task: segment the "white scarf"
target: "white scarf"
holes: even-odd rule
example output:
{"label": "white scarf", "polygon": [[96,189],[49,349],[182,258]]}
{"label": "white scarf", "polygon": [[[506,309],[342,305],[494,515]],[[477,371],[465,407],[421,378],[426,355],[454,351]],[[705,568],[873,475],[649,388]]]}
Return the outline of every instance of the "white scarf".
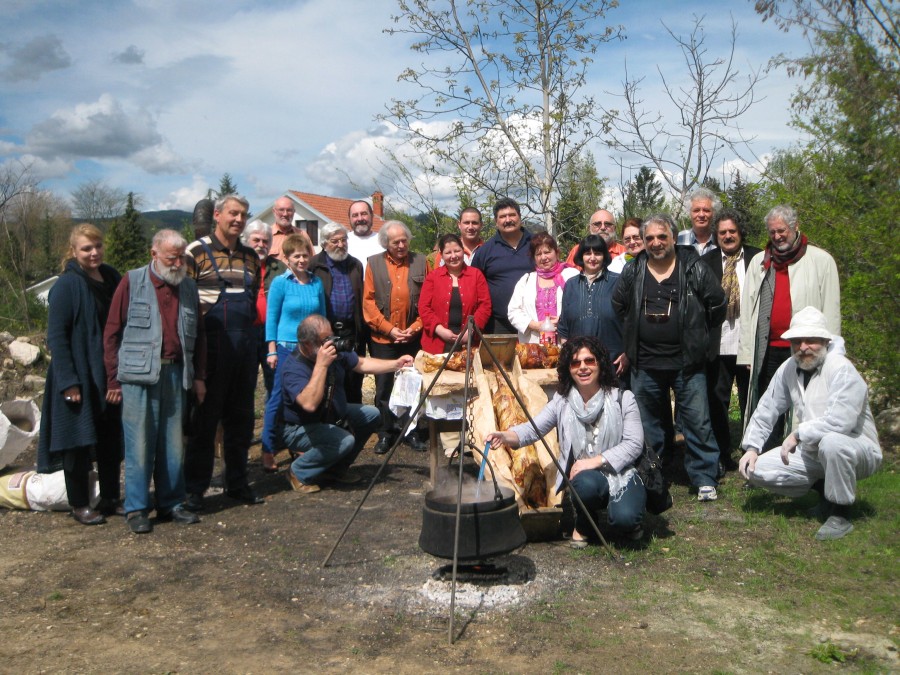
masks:
{"label": "white scarf", "polygon": [[[612,389],[602,389],[585,402],[576,388],[572,387],[568,394],[562,421],[566,429],[571,429],[572,451],[573,461],[602,454],[602,452],[621,443],[623,434],[623,415]],[[606,464],[603,472],[608,482],[611,501],[618,501],[635,470],[632,466],[620,475]]]}

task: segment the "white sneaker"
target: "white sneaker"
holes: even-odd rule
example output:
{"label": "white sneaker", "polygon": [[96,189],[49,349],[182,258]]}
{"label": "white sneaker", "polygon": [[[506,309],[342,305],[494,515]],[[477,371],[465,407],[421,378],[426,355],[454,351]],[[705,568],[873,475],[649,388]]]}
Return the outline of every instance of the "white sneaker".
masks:
{"label": "white sneaker", "polygon": [[717,500],[717,492],[715,486],[701,486],[698,490],[698,494],[697,499],[702,502],[713,501]]}

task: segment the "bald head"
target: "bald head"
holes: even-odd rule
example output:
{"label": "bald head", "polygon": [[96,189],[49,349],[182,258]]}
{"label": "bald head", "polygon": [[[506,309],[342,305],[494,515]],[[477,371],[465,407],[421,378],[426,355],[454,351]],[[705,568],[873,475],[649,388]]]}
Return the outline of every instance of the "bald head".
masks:
{"label": "bald head", "polygon": [[601,209],[593,213],[591,217],[589,225],[589,233],[598,235],[602,237],[608,246],[616,242],[616,223],[614,215],[609,210]]}

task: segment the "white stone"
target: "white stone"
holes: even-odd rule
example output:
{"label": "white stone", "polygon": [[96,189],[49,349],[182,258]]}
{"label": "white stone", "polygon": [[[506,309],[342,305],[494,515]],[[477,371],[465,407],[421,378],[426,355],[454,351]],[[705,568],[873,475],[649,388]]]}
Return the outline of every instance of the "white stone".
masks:
{"label": "white stone", "polygon": [[40,357],[40,349],[36,346],[16,340],[12,342],[8,345],[10,355],[14,361],[26,366],[34,364]]}
{"label": "white stone", "polygon": [[11,342],[16,338],[12,334],[6,331],[2,331],[0,334],[0,343],[6,343]]}
{"label": "white stone", "polygon": [[45,378],[40,376],[34,375],[26,375],[24,379],[24,384],[25,388],[31,390],[36,391],[43,390],[46,380]]}

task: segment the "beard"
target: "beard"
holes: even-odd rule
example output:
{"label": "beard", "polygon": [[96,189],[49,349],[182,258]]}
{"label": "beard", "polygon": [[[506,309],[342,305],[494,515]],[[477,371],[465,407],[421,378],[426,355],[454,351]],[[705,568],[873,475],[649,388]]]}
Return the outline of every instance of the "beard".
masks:
{"label": "beard", "polygon": [[166,283],[172,286],[178,286],[185,278],[187,271],[186,266],[182,265],[180,268],[171,267],[167,267],[160,270],[160,266],[156,266],[155,270],[159,277]]}
{"label": "beard", "polygon": [[827,349],[823,348],[820,352],[804,353],[799,350],[795,351],[793,356],[795,361],[800,369],[807,372],[811,372],[817,370],[825,361],[827,354]]}
{"label": "beard", "polygon": [[327,256],[332,260],[337,262],[341,262],[347,259],[349,254],[348,250],[344,249],[344,250],[339,249],[329,250],[326,247],[325,251]]}

